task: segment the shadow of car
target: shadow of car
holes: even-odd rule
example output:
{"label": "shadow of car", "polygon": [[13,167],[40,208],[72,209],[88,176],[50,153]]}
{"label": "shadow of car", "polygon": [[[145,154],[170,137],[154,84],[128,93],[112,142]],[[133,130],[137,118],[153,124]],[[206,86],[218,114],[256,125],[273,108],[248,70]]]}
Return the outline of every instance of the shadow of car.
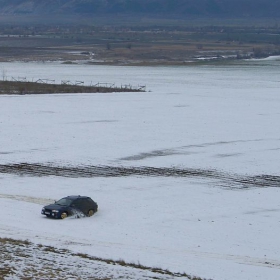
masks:
{"label": "shadow of car", "polygon": [[86,216],[90,217],[91,216],[98,211],[98,207],[97,203],[93,201],[90,197],[84,196],[69,196],[62,198],[54,203],[54,204],[47,205],[42,208],[41,214],[51,218],[62,219],[66,218],[66,217],[75,215],[80,216]]}

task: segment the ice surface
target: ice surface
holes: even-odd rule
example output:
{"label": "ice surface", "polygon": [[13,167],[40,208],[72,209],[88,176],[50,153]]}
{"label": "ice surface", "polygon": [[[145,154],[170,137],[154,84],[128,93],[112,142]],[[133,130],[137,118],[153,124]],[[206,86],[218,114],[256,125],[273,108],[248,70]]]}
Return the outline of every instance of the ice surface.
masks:
{"label": "ice surface", "polygon": [[[229,174],[252,175],[279,175],[280,138],[279,121],[279,69],[280,63],[278,59],[240,62],[231,65],[186,67],[125,67],[78,65],[62,65],[58,63],[0,63],[0,67],[8,76],[34,78],[47,78],[59,80],[78,80],[121,84],[146,85],[149,92],[143,93],[74,94],[7,96],[0,96],[0,164],[27,163],[80,166],[86,165],[172,167],[215,170]],[[280,218],[279,188],[266,188],[232,189],[225,188],[215,179],[179,177],[142,176],[81,178],[16,176],[12,174],[0,174],[0,197],[2,212],[0,220],[0,235],[55,246],[100,257],[126,260],[150,266],[157,266],[217,280],[226,279],[279,279]],[[40,215],[42,206],[62,197],[76,194],[91,196],[99,204],[99,211],[93,217],[80,219],[50,220]]]}

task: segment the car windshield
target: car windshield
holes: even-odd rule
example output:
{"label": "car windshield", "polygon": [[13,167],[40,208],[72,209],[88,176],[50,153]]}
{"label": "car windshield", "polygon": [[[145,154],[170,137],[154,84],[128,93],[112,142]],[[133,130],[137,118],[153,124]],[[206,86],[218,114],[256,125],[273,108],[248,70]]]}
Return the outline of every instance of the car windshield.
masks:
{"label": "car windshield", "polygon": [[63,198],[59,200],[56,202],[56,204],[65,206],[69,206],[72,202],[73,200],[67,198]]}

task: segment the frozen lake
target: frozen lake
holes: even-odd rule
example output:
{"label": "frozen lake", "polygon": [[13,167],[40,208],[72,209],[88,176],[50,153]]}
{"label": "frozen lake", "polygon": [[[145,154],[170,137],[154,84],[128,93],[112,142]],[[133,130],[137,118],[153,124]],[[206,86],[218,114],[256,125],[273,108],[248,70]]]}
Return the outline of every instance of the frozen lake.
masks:
{"label": "frozen lake", "polygon": [[[148,93],[75,94],[0,96],[0,165],[24,163],[60,166],[90,166],[175,168],[214,171],[234,177],[267,175],[279,178],[280,130],[278,126],[280,114],[279,76],[280,58],[260,60],[240,61],[225,65],[212,65],[185,67],[124,67],[81,65],[65,65],[58,63],[0,63],[0,73],[6,77],[25,77],[30,80],[41,79],[83,81],[87,84],[100,82],[139,85],[146,85]],[[69,249],[95,256],[139,262],[145,265],[156,266],[216,280],[230,279],[279,279],[280,267],[279,249],[280,207],[278,188],[251,186],[245,189],[233,182],[232,188],[227,188],[215,177],[145,176],[74,178],[53,176],[18,176],[9,171],[7,175],[3,171],[0,175],[0,201],[5,213],[0,220],[0,237],[6,236]],[[40,211],[45,202],[74,194],[88,195],[98,202],[100,210],[93,218],[53,221],[40,216]]]}

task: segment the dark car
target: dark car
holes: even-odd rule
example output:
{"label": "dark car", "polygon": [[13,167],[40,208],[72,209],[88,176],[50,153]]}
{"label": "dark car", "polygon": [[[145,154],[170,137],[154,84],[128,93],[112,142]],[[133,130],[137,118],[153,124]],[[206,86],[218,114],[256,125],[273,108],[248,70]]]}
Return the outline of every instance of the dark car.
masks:
{"label": "dark car", "polygon": [[90,197],[82,196],[67,196],[57,201],[53,204],[48,205],[42,208],[41,214],[45,215],[48,217],[62,219],[77,214],[82,214],[83,216],[87,216],[89,217],[96,213],[98,209],[98,207],[97,203],[93,201]]}

